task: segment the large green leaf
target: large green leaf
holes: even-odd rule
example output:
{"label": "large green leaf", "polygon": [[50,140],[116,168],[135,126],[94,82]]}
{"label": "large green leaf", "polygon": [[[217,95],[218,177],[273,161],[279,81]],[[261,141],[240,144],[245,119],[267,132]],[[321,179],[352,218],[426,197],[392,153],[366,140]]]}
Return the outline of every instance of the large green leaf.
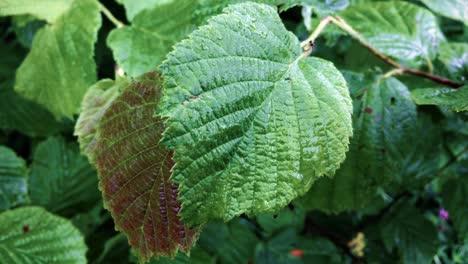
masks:
{"label": "large green leaf", "polygon": [[66,143],[63,138],[52,137],[38,145],[35,151],[29,180],[31,200],[33,204],[40,205],[52,212],[67,215],[72,213],[76,213],[77,209],[87,209],[98,201],[100,196],[97,186],[97,178],[95,170],[92,168],[85,157],[80,155],[77,144],[73,143]]}
{"label": "large green leaf", "polygon": [[443,16],[458,20],[462,22],[468,26],[468,3],[464,0],[442,0],[444,1],[436,0],[420,0],[425,4],[434,12]]}
{"label": "large green leaf", "polygon": [[380,229],[381,237],[387,250],[390,251],[394,248],[397,248],[402,258],[402,263],[406,264],[423,263],[431,263],[432,258],[437,252],[438,245],[437,244],[437,231],[434,225],[419,212],[417,208],[415,208],[410,205],[402,203],[391,210],[383,219],[380,224]]}
{"label": "large green leaf", "polygon": [[373,46],[378,50],[384,53],[408,64],[422,65],[433,58],[440,43],[444,38],[438,26],[435,16],[429,11],[415,5],[401,1],[390,1],[388,2],[375,2],[352,6],[347,9],[341,14],[343,18]]}
{"label": "large green leaf", "polygon": [[462,87],[457,89],[443,87],[439,88],[428,88],[418,89],[411,91],[411,96],[416,104],[425,105],[435,105],[446,106],[455,111],[468,111],[468,84]]}
{"label": "large green leaf", "polygon": [[351,121],[351,102],[345,80],[332,63],[316,58],[298,59],[302,52],[297,38],[285,29],[274,8],[263,4],[245,3],[230,6],[224,10],[224,14],[212,18],[207,25],[192,33],[189,38],[178,44],[165,63],[161,66],[166,82],[165,96],[160,112],[169,118],[163,140],[164,144],[175,150],[175,165],[172,179],[179,184],[180,198],[183,203],[182,218],[192,224],[202,223],[212,218],[222,218],[226,220],[243,213],[252,214],[280,209],[296,197],[306,192],[314,181],[323,175],[332,176],[344,158],[352,132]]}
{"label": "large green leaf", "polygon": [[0,215],[0,256],[2,263],[18,263],[27,264],[44,263],[73,264],[86,263],[86,255],[87,248],[83,238],[79,231],[67,220],[49,213],[41,207],[23,207],[18,209],[7,211]]}
{"label": "large green leaf", "polygon": [[56,121],[52,114],[37,104],[20,96],[13,90],[15,69],[20,65],[24,51],[16,45],[0,42],[0,56],[2,59],[0,65],[0,128],[6,130],[16,130],[31,137],[40,136],[47,136],[58,132],[61,128],[60,123]]}
{"label": "large green leaf", "polygon": [[354,112],[353,117],[354,133],[351,143],[350,150],[344,163],[333,178],[323,178],[318,180],[301,200],[301,204],[309,209],[318,209],[328,212],[336,212],[349,209],[362,209],[375,198],[377,187],[381,186],[387,182],[396,180],[413,141],[411,136],[416,122],[416,107],[412,101],[407,87],[396,79],[392,78],[381,81],[377,80],[363,90],[358,90],[354,95]]}
{"label": "large green leaf", "polygon": [[74,0],[69,9],[61,15],[52,23],[39,30],[35,35],[30,52],[17,71],[15,90],[23,96],[44,106],[52,112],[56,118],[65,117],[72,118],[73,114],[78,113],[81,100],[88,87],[96,81],[96,67],[94,61],[94,45],[97,38],[97,32],[101,23],[98,3],[94,0]]}
{"label": "large green leaf", "polygon": [[96,131],[100,120],[109,106],[110,106],[113,101],[119,94],[121,89],[126,83],[126,81],[116,82],[108,79],[104,79],[90,87],[84,97],[82,104],[82,111],[77,121],[75,128],[74,135],[78,136],[78,140],[81,152],[87,156],[92,162],[93,158],[93,154],[97,138],[96,137]]}
{"label": "large green leaf", "polygon": [[468,178],[466,174],[458,179],[452,179],[446,182],[442,187],[442,198],[443,204],[449,213],[449,218],[454,224],[456,230],[459,236],[461,241],[468,241],[468,205],[466,201],[468,194]]}
{"label": "large green leaf", "polygon": [[11,208],[20,204],[22,204],[28,201],[27,180],[27,169],[24,160],[17,156],[14,151],[6,147],[0,146],[0,211]]}
{"label": "large green leaf", "polygon": [[0,3],[0,16],[20,15],[25,14],[29,14],[41,19],[43,19],[50,23],[54,22],[69,9],[71,5],[74,0],[2,0]]}
{"label": "large green leaf", "polygon": [[136,249],[141,260],[146,260],[155,255],[174,256],[179,248],[186,253],[194,243],[197,231],[186,227],[179,219],[178,214],[180,203],[177,198],[178,193],[177,185],[168,182],[173,163],[171,158],[172,154],[158,143],[161,139],[164,128],[162,120],[158,117],[153,117],[154,109],[158,106],[161,86],[159,77],[154,74],[150,74],[130,85],[109,106],[100,120],[97,129],[97,138],[94,156],[94,161],[99,173],[100,187],[103,193],[106,208],[110,211],[114,219],[117,229],[126,233],[132,247]]}

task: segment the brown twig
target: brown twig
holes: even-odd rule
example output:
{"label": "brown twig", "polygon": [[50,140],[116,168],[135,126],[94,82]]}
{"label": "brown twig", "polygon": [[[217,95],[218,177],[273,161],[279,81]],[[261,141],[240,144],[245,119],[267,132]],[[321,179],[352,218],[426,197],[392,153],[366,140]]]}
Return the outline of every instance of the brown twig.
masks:
{"label": "brown twig", "polygon": [[444,85],[456,89],[461,87],[464,85],[462,83],[458,83],[449,79],[433,74],[410,68],[405,67],[392,59],[386,56],[380,52],[367,42],[364,37],[363,37],[341,18],[337,16],[338,17],[327,16],[321,21],[317,27],[312,33],[309,38],[302,42],[301,45],[304,51],[303,56],[308,56],[311,52],[311,48],[309,48],[309,43],[313,43],[318,36],[325,28],[330,22],[334,24],[357,40],[359,41],[359,43],[384,62],[389,65],[399,70],[400,73],[406,73],[425,78]]}

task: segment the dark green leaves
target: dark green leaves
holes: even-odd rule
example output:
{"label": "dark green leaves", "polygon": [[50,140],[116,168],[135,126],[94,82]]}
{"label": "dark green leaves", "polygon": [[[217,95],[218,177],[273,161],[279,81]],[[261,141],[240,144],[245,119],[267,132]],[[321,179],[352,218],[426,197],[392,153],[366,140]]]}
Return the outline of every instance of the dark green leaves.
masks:
{"label": "dark green leaves", "polygon": [[51,138],[39,144],[35,151],[29,180],[30,184],[30,192],[32,203],[46,208],[51,212],[69,215],[73,210],[86,208],[93,205],[99,200],[100,196],[97,187],[97,176],[95,171],[89,164],[86,158],[80,155],[77,144],[71,143],[67,143],[61,138]]}
{"label": "dark green leaves", "polygon": [[53,215],[39,207],[23,207],[21,208],[5,212],[0,215],[0,249],[0,258],[3,263],[22,263],[26,264],[47,263],[67,264],[86,263],[86,259],[85,255],[87,250],[84,240],[79,231],[67,220]]}
{"label": "dark green leaves", "polygon": [[449,214],[449,218],[454,224],[456,230],[459,235],[461,241],[468,241],[468,205],[466,202],[468,195],[468,181],[466,175],[456,179],[452,179],[446,182],[442,187],[442,198],[443,204]]}
{"label": "dark green leaves", "polygon": [[404,62],[410,65],[418,65],[425,64],[435,56],[438,45],[444,38],[437,24],[435,16],[425,9],[412,4],[401,1],[391,1],[387,2],[374,2],[352,6],[346,10],[341,14],[344,19],[374,47],[381,52]]}
{"label": "dark green leaves", "polygon": [[[95,82],[96,74],[94,59],[94,45],[97,38],[97,32],[101,23],[98,3],[94,0],[75,0],[68,9],[55,18],[52,23],[46,26],[37,32],[34,38],[31,50],[17,72],[15,90],[23,96],[44,106],[52,112],[56,118],[66,117],[71,119],[74,114],[78,113],[81,100],[88,87]],[[55,5],[47,5],[43,8],[48,8]],[[34,3],[27,6],[35,6]]]}
{"label": "dark green leaves", "polygon": [[230,6],[224,10],[224,14],[212,18],[207,25],[200,28],[179,44],[161,67],[166,81],[165,95],[160,112],[169,118],[167,122],[168,128],[164,134],[163,143],[175,151],[176,166],[173,171],[173,181],[179,184],[180,198],[183,203],[181,214],[184,220],[192,224],[200,224],[211,218],[222,218],[226,220],[243,213],[252,214],[280,209],[297,196],[306,192],[314,181],[323,175],[332,176],[344,158],[352,132],[351,123],[351,103],[345,81],[332,63],[316,58],[299,59],[301,53],[299,40],[284,28],[274,8],[254,3],[245,3]]}
{"label": "dark green leaves", "polygon": [[401,204],[393,208],[381,223],[381,237],[386,247],[390,252],[393,248],[397,248],[404,264],[421,263],[430,263],[437,250],[437,231],[434,225],[427,219],[415,208],[407,204]]}
{"label": "dark green leaves", "polygon": [[110,103],[102,116],[97,120],[96,133],[96,144],[93,150],[94,162],[99,173],[100,185],[106,207],[112,214],[117,229],[122,231],[127,235],[130,244],[136,251],[141,260],[145,261],[154,256],[175,256],[179,248],[184,252],[188,252],[192,246],[196,237],[197,231],[186,226],[180,221],[178,214],[180,203],[177,198],[178,193],[177,186],[169,182],[170,172],[173,165],[171,153],[159,144],[164,128],[162,120],[158,117],[153,117],[154,109],[158,106],[161,86],[159,77],[155,74],[149,74],[123,89],[122,93]]}
{"label": "dark green leaves", "polygon": [[11,208],[24,203],[28,201],[29,199],[27,195],[27,169],[24,160],[19,157],[11,150],[0,145],[0,211]]}
{"label": "dark green leaves", "polygon": [[337,172],[334,178],[320,178],[301,201],[304,206],[310,209],[318,209],[328,212],[335,212],[350,209],[362,209],[366,204],[374,199],[377,187],[387,182],[396,180],[398,176],[405,157],[412,141],[410,135],[416,121],[416,108],[410,97],[408,89],[400,82],[393,78],[382,80],[376,79],[372,84],[352,88],[354,99],[354,112],[353,119],[354,133],[351,143],[350,151],[347,155],[347,159]]}

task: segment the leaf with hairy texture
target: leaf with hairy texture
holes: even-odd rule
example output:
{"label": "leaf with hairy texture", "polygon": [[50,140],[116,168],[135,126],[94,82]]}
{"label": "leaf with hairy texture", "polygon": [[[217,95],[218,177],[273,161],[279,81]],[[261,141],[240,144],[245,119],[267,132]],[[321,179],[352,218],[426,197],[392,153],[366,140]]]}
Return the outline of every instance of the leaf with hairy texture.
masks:
{"label": "leaf with hairy texture", "polygon": [[21,63],[23,50],[16,45],[0,42],[0,55],[1,59],[0,70],[0,129],[18,131],[31,137],[48,136],[58,132],[62,129],[62,125],[56,121],[53,115],[42,107],[35,103],[20,96],[13,90],[15,70]]}
{"label": "leaf with hairy texture", "polygon": [[438,245],[437,244],[437,231],[434,225],[420,213],[418,209],[408,204],[401,203],[386,214],[382,221],[380,223],[380,234],[386,248],[390,253],[393,248],[397,248],[402,258],[401,259],[403,264],[426,263],[431,263],[432,258],[437,252]]}
{"label": "leaf with hairy texture", "polygon": [[4,16],[19,15],[27,14],[32,15],[40,19],[43,19],[50,23],[54,23],[57,19],[67,11],[75,0],[2,0],[0,3],[0,16]]}
{"label": "leaf with hairy texture", "polygon": [[433,105],[446,106],[453,110],[457,112],[464,111],[468,111],[468,85],[466,85],[457,89],[443,87],[437,88],[428,88],[418,89],[411,91],[411,96],[416,104],[423,105]]}
{"label": "leaf with hairy texture", "polygon": [[461,241],[468,241],[468,204],[466,203],[466,199],[468,196],[468,177],[465,175],[457,179],[451,179],[444,183],[442,187],[442,203],[447,211],[449,212],[449,218],[454,224],[454,226]]}
{"label": "leaf with hairy texture", "polygon": [[464,43],[449,43],[445,42],[441,44],[439,51],[438,59],[443,62],[446,68],[450,75],[451,79],[456,80],[460,82],[464,82],[468,76],[468,44]]}
{"label": "leaf with hairy texture", "polygon": [[230,219],[243,213],[254,214],[279,210],[296,197],[306,192],[315,180],[324,175],[332,176],[345,157],[352,131],[351,116],[352,106],[345,80],[332,63],[318,58],[301,58],[301,49],[298,39],[285,29],[275,9],[267,5],[252,3],[244,3],[228,6],[222,14],[211,18],[208,24],[193,32],[189,38],[178,44],[161,67],[166,83],[160,113],[169,118],[162,143],[175,150],[174,158],[176,162],[171,179],[179,185],[179,197],[183,204],[181,211],[182,219],[191,224],[201,224],[213,218]]}
{"label": "leaf with hairy texture", "polygon": [[174,256],[179,248],[187,253],[192,246],[197,235],[197,229],[190,229],[181,222],[178,216],[180,204],[177,198],[178,193],[177,186],[168,181],[173,163],[171,158],[172,154],[159,144],[164,128],[161,118],[153,116],[154,109],[158,106],[161,86],[159,77],[154,74],[148,74],[123,90],[107,109],[101,119],[97,128],[97,141],[94,154],[95,164],[99,173],[100,184],[106,208],[110,211],[114,219],[117,229],[122,231],[128,236],[131,246],[136,249],[141,260],[147,260],[153,256]]}
{"label": "leaf with hairy texture", "polygon": [[463,22],[468,27],[468,2],[465,0],[445,0],[441,1],[435,0],[421,0],[424,4],[428,6],[430,9],[436,13],[449,18]]}
{"label": "leaf with hairy texture", "polygon": [[366,87],[357,87],[350,89],[357,91],[354,95],[354,112],[353,117],[354,133],[351,143],[350,150],[345,161],[333,178],[323,178],[318,180],[304,197],[299,200],[306,209],[318,209],[327,212],[338,212],[351,209],[355,210],[364,208],[368,203],[374,199],[378,187],[389,181],[395,181],[413,141],[411,136],[417,116],[415,104],[411,100],[408,88],[396,79],[391,78],[380,82],[377,78],[373,84]]}
{"label": "leaf with hairy texture", "polygon": [[27,168],[24,160],[16,155],[15,152],[8,148],[0,146],[0,211],[11,208],[29,201],[27,186]]}
{"label": "leaf with hairy texture", "polygon": [[24,207],[4,212],[0,216],[0,251],[0,258],[3,263],[20,263],[24,264],[47,263],[67,264],[86,263],[86,254],[87,248],[84,239],[78,230],[68,220],[54,215],[39,207]]}
{"label": "leaf with hairy texture", "polygon": [[71,119],[74,113],[78,113],[81,100],[88,87],[96,81],[96,67],[94,61],[94,45],[97,39],[97,32],[101,24],[101,18],[97,1],[93,0],[75,0],[65,12],[55,19],[53,23],[47,25],[38,31],[34,38],[31,50],[17,71],[15,90],[25,97],[42,105],[52,112],[56,118],[66,117]]}
{"label": "leaf with hairy texture", "polygon": [[99,201],[100,195],[97,186],[97,179],[96,172],[90,165],[85,157],[80,155],[77,144],[73,143],[66,143],[63,138],[55,137],[51,137],[37,146],[35,150],[29,179],[30,193],[32,203],[47,208],[49,211],[63,215],[70,215],[74,212],[85,209]]}
{"label": "leaf with hairy texture", "polygon": [[75,127],[74,135],[78,137],[81,153],[85,154],[92,163],[97,137],[96,139],[96,131],[100,120],[109,106],[110,106],[113,101],[119,94],[122,87],[126,84],[126,80],[118,83],[109,79],[103,79],[90,87],[84,97],[82,104],[82,110]]}
{"label": "leaf with hairy texture", "polygon": [[407,64],[419,66],[434,58],[437,48],[444,37],[438,26],[436,18],[432,13],[427,10],[416,5],[400,1],[390,2],[374,2],[352,6],[345,10],[341,15],[349,25],[350,25],[358,32],[374,47],[381,52],[402,61]]}

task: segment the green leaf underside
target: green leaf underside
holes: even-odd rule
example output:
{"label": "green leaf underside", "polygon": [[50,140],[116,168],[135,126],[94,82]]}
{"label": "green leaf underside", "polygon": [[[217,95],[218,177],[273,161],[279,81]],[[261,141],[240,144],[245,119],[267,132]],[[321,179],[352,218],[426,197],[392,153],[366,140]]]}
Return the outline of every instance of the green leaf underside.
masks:
{"label": "green leaf underside", "polygon": [[285,29],[275,9],[269,6],[255,3],[244,3],[230,6],[224,10],[224,14],[211,18],[208,24],[193,32],[189,38],[178,44],[161,67],[166,82],[165,93],[160,112],[169,118],[163,140],[164,144],[175,150],[176,165],[173,170],[173,181],[179,184],[179,196],[183,204],[181,211],[182,218],[191,224],[201,224],[212,218],[222,218],[226,220],[243,213],[252,214],[280,209],[297,196],[306,192],[317,178],[324,175],[332,176],[343,160],[348,147],[349,138],[352,134],[351,117],[352,106],[345,80],[331,63],[317,58],[298,59],[301,53],[299,40]]}
{"label": "green leaf underside", "polygon": [[425,105],[435,105],[446,106],[455,111],[468,111],[468,86],[466,85],[458,89],[455,89],[443,87],[439,88],[426,88],[413,90],[411,93],[412,98],[416,104]]}
{"label": "green leaf underside", "polygon": [[78,207],[85,208],[93,205],[98,201],[100,197],[97,185],[98,182],[96,172],[90,165],[85,157],[80,155],[77,144],[73,143],[66,143],[63,138],[52,137],[40,143],[37,147],[35,151],[29,180],[31,200],[33,204],[40,205],[55,213],[67,214],[78,211]]}
{"label": "green leaf underside", "polygon": [[425,4],[433,11],[436,13],[446,17],[461,21],[468,26],[468,2],[465,0],[445,0],[441,1],[433,0],[420,0]]}
{"label": "green leaf underside", "polygon": [[67,11],[55,20],[53,24],[47,25],[36,33],[30,52],[17,71],[15,89],[19,94],[44,106],[53,113],[56,118],[66,117],[71,119],[73,115],[78,112],[81,100],[88,87],[95,82],[96,74],[94,59],[94,44],[97,38],[97,31],[102,23],[98,3],[93,0],[75,0]]}
{"label": "green leaf underside", "polygon": [[74,0],[2,0],[0,3],[0,16],[21,15],[25,14],[29,14],[34,16],[40,19],[43,19],[50,23],[52,23],[69,9],[71,5]]}
{"label": "green leaf underside", "polygon": [[352,6],[344,11],[341,15],[345,20],[349,24],[358,32],[374,47],[385,54],[393,57],[406,63],[414,63],[418,65],[424,64],[428,60],[434,57],[437,48],[439,44],[444,38],[438,26],[436,18],[431,12],[413,4],[407,3],[400,1],[394,2],[374,2],[366,4]]}
{"label": "green leaf underside", "polygon": [[119,95],[121,87],[123,87],[127,82],[117,83],[114,80],[104,79],[89,88],[83,99],[82,106],[82,111],[77,121],[75,128],[74,135],[78,137],[81,152],[87,156],[92,161],[96,143],[96,131],[100,120],[115,98]]}
{"label": "green leaf underside", "polygon": [[458,179],[452,179],[448,181],[443,185],[442,190],[442,202],[445,208],[449,212],[449,216],[450,220],[454,223],[454,226],[459,236],[461,241],[468,241],[468,206],[466,202],[466,198],[468,195],[468,179],[465,175]]}
{"label": "green leaf underside", "polygon": [[389,213],[380,224],[381,226],[381,237],[387,250],[391,251],[394,247],[398,248],[399,252],[402,257],[402,263],[406,264],[421,263],[430,263],[433,257],[437,252],[437,231],[434,225],[419,212],[418,209],[406,204],[401,204]]}
{"label": "green leaf underside", "polygon": [[149,9],[157,6],[158,5],[162,5],[166,4],[170,2],[175,2],[175,0],[115,0],[119,3],[123,4],[125,8],[127,17],[130,22],[137,14],[145,9]]}
{"label": "green leaf underside", "polygon": [[27,169],[24,160],[17,156],[14,151],[6,147],[0,146],[0,211],[11,208],[28,201],[27,188]]}
{"label": "green leaf underside", "polygon": [[87,248],[83,238],[78,230],[67,220],[49,213],[41,207],[23,207],[18,209],[7,211],[0,215],[0,249],[0,258],[3,263],[22,263],[26,264],[45,263],[70,264],[86,263],[86,254]]}
{"label": "green leaf underside", "polygon": [[113,216],[117,229],[126,233],[133,248],[137,250],[140,259],[146,260],[155,255],[174,256],[179,248],[184,252],[188,252],[192,246],[197,235],[197,231],[186,227],[179,219],[178,214],[180,203],[177,199],[177,185],[173,184],[168,181],[173,163],[170,152],[158,144],[164,127],[162,120],[158,117],[152,117],[159,101],[161,85],[159,77],[153,74],[145,76],[125,89],[114,101],[109,107],[101,119],[97,131],[97,141],[95,151],[95,164],[99,172],[100,186],[106,206]]}
{"label": "green leaf underside", "polygon": [[376,188],[390,181],[395,181],[403,163],[407,151],[411,146],[412,139],[410,135],[417,118],[416,107],[412,101],[407,87],[393,77],[380,83],[377,81],[364,89],[354,100],[353,129],[353,137],[351,141],[350,150],[345,161],[333,178],[323,178],[318,180],[301,200],[301,204],[310,209],[318,209],[327,212],[338,212],[351,209],[356,210],[362,209],[375,198]]}

